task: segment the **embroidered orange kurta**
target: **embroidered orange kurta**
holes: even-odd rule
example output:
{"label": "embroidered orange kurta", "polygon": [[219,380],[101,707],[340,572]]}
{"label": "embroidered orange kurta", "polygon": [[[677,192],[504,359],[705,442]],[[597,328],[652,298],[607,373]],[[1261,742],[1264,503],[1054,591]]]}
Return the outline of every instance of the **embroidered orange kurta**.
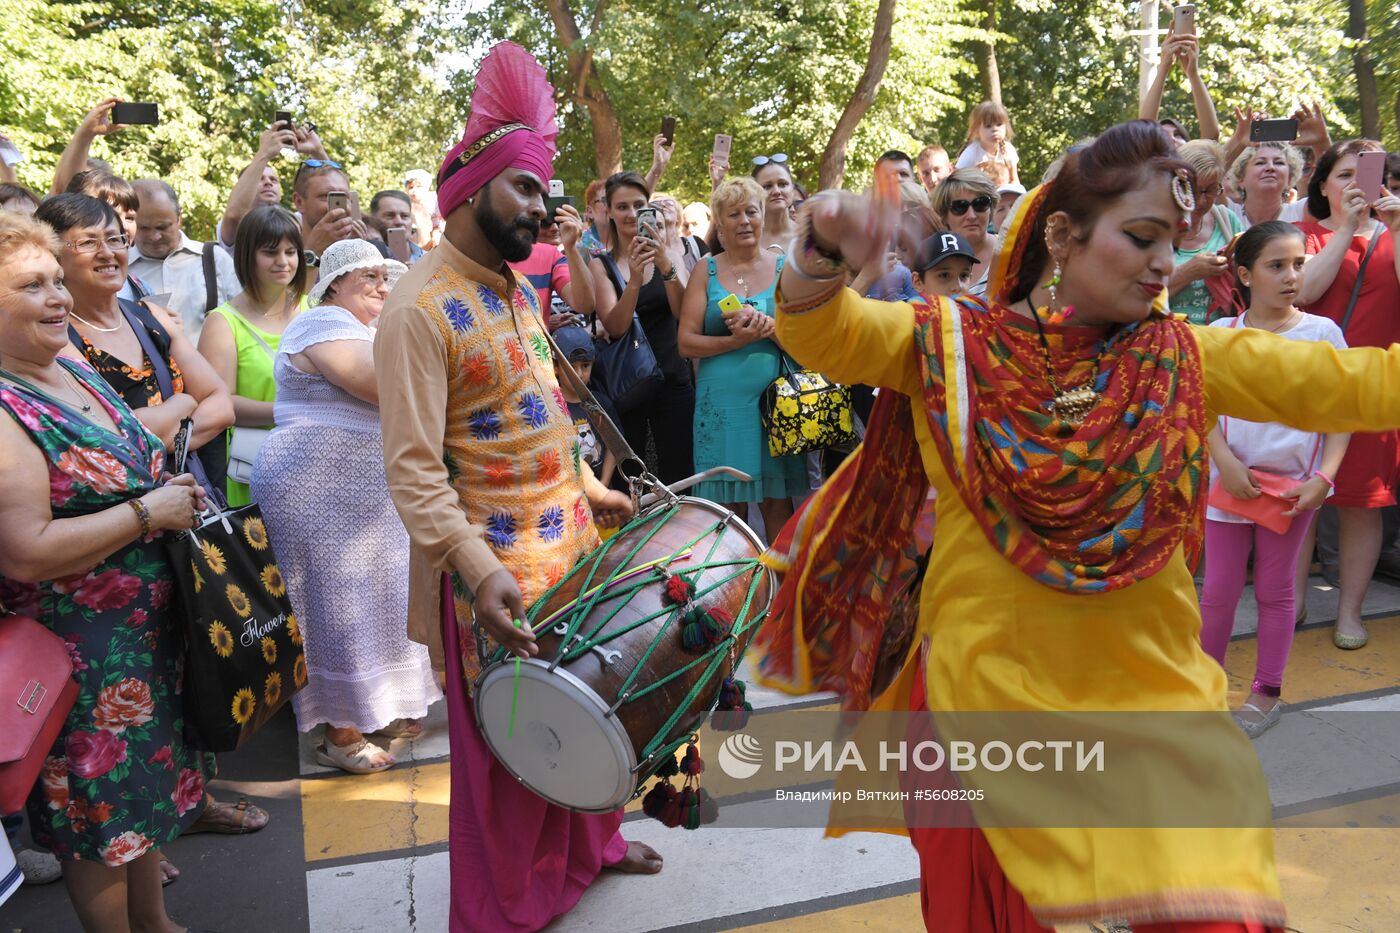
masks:
{"label": "embroidered orange kurta", "polygon": [[[442,660],[434,572],[453,571],[458,619],[471,619],[470,595],[487,575],[503,567],[513,573],[528,607],[599,541],[584,488],[578,436],[557,382],[536,293],[524,277],[508,270],[496,274],[475,264],[449,244],[443,242],[398,282],[382,314],[375,352],[379,383],[394,389],[380,394],[389,487],[414,543],[409,635],[433,648],[435,660]],[[474,638],[463,638],[464,674],[470,683],[479,672]]]}

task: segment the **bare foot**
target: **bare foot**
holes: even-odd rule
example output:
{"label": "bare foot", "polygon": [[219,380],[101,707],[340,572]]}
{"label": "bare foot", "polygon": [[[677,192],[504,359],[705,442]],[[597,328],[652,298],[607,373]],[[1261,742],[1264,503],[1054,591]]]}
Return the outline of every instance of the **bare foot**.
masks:
{"label": "bare foot", "polygon": [[640,842],[633,841],[628,843],[627,853],[619,862],[605,867],[624,873],[645,874],[656,874],[662,870],[663,862],[661,855],[648,845]]}

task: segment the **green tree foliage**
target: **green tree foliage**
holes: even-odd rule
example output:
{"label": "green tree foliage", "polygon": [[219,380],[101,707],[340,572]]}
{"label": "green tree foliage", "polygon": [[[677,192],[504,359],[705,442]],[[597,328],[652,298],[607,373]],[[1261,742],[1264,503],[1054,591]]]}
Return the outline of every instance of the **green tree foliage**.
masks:
{"label": "green tree foliage", "polygon": [[0,35],[0,127],[28,154],[19,168],[22,182],[46,192],[59,155],[88,108],[108,95],[160,104],[159,127],[131,127],[98,140],[92,150],[126,177],[160,176],[170,182],[181,196],[191,236],[209,237],[239,169],[248,162],[275,110],[284,107],[317,124],[330,156],[348,165],[353,183],[368,194],[382,186],[399,187],[405,168],[435,167],[466,106],[456,107],[446,80],[432,68],[444,49],[445,32],[427,15],[428,0],[308,0],[294,5],[257,0],[185,0],[132,4],[120,0],[68,3],[55,0],[8,0],[18,17]]}
{"label": "green tree foliage", "polygon": [[[209,236],[229,189],[278,107],[315,122],[331,156],[345,163],[361,193],[398,185],[406,168],[434,168],[464,121],[474,67],[493,40],[511,37],[538,55],[560,92],[560,175],[575,195],[596,172],[588,112],[573,99],[567,60],[541,0],[164,0],[8,0],[0,42],[0,126],[27,154],[20,180],[46,191],[57,158],[87,109],[106,95],[160,103],[160,127],[134,127],[98,140],[92,150],[128,177],[161,175],[181,193],[192,235]],[[786,152],[802,184],[815,184],[818,159],[863,68],[878,0],[578,0],[572,10],[622,125],[625,166],[645,172],[662,115],[678,116],[677,150],[663,185],[689,200],[709,191],[705,167],[715,133],[734,135],[733,172],[745,172],[753,155]],[[1032,181],[1070,142],[1137,113],[1136,5],[1118,0],[998,0],[996,53],[1026,180]],[[1198,9],[1203,71],[1228,133],[1230,106],[1246,105],[1283,115],[1302,99],[1321,99],[1337,138],[1357,132],[1359,113],[1345,32],[1345,0],[1217,0]],[[973,54],[987,0],[899,0],[889,66],[875,101],[849,144],[846,185],[859,187],[880,151],[939,141],[956,157],[965,137],[967,113],[982,96]],[[1400,83],[1400,2],[1371,0],[1369,32],[1381,95],[1384,135],[1396,147]],[[1186,83],[1173,75],[1162,111],[1194,126]]]}

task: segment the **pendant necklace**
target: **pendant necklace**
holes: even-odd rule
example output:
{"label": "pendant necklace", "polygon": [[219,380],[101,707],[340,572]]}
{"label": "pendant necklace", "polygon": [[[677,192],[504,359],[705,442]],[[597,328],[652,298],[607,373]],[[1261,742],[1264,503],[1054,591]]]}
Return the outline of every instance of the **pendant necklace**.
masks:
{"label": "pendant necklace", "polygon": [[60,365],[60,368],[64,376],[71,386],[82,412],[87,413],[91,412],[92,408],[91,402],[86,400],[87,396],[81,389],[72,375]]}
{"label": "pendant necklace", "polygon": [[1089,380],[1086,384],[1070,390],[1062,390],[1055,376],[1049,345],[1039,313],[1027,298],[1027,306],[1035,322],[1051,388],[1055,395],[1047,404],[1049,411],[1057,418],[1073,427],[1077,428],[1097,404],[1100,395],[1095,387],[1102,358],[1109,340],[1101,340]]}

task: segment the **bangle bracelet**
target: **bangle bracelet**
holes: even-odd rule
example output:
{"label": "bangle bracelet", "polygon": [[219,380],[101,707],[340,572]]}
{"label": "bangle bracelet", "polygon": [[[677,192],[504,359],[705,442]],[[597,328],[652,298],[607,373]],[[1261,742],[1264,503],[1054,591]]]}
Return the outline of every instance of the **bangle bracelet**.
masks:
{"label": "bangle bracelet", "polygon": [[141,524],[141,537],[146,538],[151,536],[153,530],[150,512],[146,505],[139,499],[127,499],[127,503],[133,510],[136,514]]}
{"label": "bangle bracelet", "polygon": [[676,280],[678,277],[678,271],[674,263],[669,273],[664,273],[660,276],[663,282],[668,282]]}
{"label": "bangle bracelet", "polygon": [[845,270],[846,264],[841,254],[823,248],[816,240],[812,222],[812,208],[809,204],[798,215],[794,254],[800,254],[808,259],[816,266],[831,275],[839,274]]}
{"label": "bangle bracelet", "polygon": [[1320,470],[1313,471],[1312,476],[1320,478],[1328,485],[1329,489],[1335,492],[1335,485],[1334,480]]}
{"label": "bangle bracelet", "polygon": [[785,263],[784,268],[790,268],[801,278],[807,281],[817,283],[828,283],[844,277],[844,269],[839,269],[830,275],[814,275],[804,270],[798,260],[798,256],[807,256],[796,237],[790,242],[788,253],[791,258],[789,262]]}

